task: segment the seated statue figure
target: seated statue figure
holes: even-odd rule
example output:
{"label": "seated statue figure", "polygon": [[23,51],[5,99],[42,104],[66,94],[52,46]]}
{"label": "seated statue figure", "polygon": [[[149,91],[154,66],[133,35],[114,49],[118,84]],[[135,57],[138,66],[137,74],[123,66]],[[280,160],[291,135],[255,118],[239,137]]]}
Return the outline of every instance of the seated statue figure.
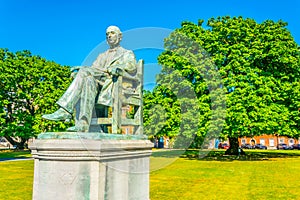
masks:
{"label": "seated statue figure", "polygon": [[42,116],[44,119],[58,121],[71,119],[76,106],[79,102],[79,109],[76,114],[79,118],[75,120],[75,126],[67,128],[67,131],[80,132],[87,132],[89,128],[91,121],[93,109],[96,102],[106,106],[111,106],[112,104],[113,93],[112,92],[113,78],[117,76],[121,76],[125,74],[128,76],[136,74],[136,60],[133,52],[125,49],[120,46],[120,42],[122,39],[122,34],[119,28],[115,26],[109,26],[106,31],[106,39],[110,48],[105,52],[100,54],[94,62],[91,67],[86,67],[80,68],[73,81],[62,96],[57,102],[60,108],[55,112],[51,114],[46,114]]}

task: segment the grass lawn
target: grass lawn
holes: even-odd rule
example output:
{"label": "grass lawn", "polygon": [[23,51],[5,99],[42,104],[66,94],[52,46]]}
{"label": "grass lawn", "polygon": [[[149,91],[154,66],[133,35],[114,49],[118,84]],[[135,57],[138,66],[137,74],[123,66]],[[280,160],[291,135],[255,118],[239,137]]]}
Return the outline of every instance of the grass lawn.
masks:
{"label": "grass lawn", "polygon": [[32,199],[33,172],[33,160],[27,160],[25,161],[12,161],[0,162],[0,199],[3,200],[28,200]]}
{"label": "grass lawn", "polygon": [[[299,174],[300,170],[300,151],[295,150],[289,151],[267,150],[246,150],[246,156],[241,156],[238,158],[235,156],[224,156],[224,151],[199,152],[197,151],[187,151],[182,158],[176,159],[167,153],[157,152],[154,151],[151,160],[150,192],[151,200],[155,199],[159,200],[178,199],[182,200],[215,199],[300,199],[300,178]],[[161,154],[164,154],[164,168],[158,168],[162,165],[162,159]],[[204,153],[206,157],[201,156]]]}
{"label": "grass lawn", "polygon": [[[224,151],[200,152],[196,150],[187,152],[179,158],[176,151],[154,151],[151,158],[150,189],[150,196],[151,200],[169,200],[230,199],[240,199],[244,200],[249,199],[299,199],[300,193],[300,177],[298,172],[300,171],[300,151],[294,150],[281,151],[269,150],[260,151],[256,150],[250,150],[246,151],[247,155],[238,158],[235,156],[224,156]],[[0,181],[1,185],[0,194],[0,199],[18,199],[22,200],[31,199],[33,174],[33,160],[13,162],[15,161],[0,162]],[[199,156],[204,154],[206,157]]]}
{"label": "grass lawn", "polygon": [[[269,151],[247,150],[247,155],[238,158],[235,156],[224,156],[224,151],[213,151],[208,153],[206,157],[198,159],[199,152],[195,151],[188,151],[183,158],[175,159],[165,153],[165,160],[169,159],[169,165],[161,169],[157,168],[151,172],[150,181],[150,192],[151,200],[164,200],[177,199],[181,200],[218,199],[289,199],[299,199],[300,191],[300,178],[299,174],[300,168],[300,151],[275,151],[267,150]],[[160,163],[162,158],[157,156],[155,151],[151,159],[151,164]],[[206,152],[200,152],[201,155]]]}

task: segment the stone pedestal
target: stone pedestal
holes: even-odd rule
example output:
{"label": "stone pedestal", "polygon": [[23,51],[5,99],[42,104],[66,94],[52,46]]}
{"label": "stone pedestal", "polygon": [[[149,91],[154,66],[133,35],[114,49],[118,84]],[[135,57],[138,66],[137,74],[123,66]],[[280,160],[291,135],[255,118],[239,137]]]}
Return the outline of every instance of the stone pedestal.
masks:
{"label": "stone pedestal", "polygon": [[152,143],[142,136],[135,136],[93,133],[42,133],[30,146],[34,160],[34,174],[33,197],[34,200],[107,200],[145,200],[149,199],[149,158],[151,154]]}

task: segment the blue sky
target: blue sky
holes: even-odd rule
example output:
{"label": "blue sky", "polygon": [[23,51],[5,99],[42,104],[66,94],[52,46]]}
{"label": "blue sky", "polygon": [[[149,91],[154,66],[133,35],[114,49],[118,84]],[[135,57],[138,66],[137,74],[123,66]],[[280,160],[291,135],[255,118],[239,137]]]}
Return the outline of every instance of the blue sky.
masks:
{"label": "blue sky", "polygon": [[[105,44],[105,31],[108,26],[113,24],[119,26],[124,33],[134,33],[135,36],[129,40],[133,43],[137,37],[143,38],[136,47],[136,53],[138,58],[144,58],[146,63],[146,81],[151,82],[156,73],[158,73],[158,68],[154,66],[156,56],[161,52],[160,44],[153,47],[146,46],[143,53],[139,52],[143,45],[142,40],[153,42],[163,39],[164,35],[170,31],[180,27],[181,21],[189,21],[197,23],[198,19],[204,19],[206,24],[208,18],[227,15],[232,16],[242,16],[245,18],[252,18],[259,22],[269,19],[276,21],[281,19],[289,24],[287,27],[291,32],[298,44],[300,44],[300,1],[296,0],[287,0],[283,1],[275,0],[216,0],[212,1],[192,0],[174,0],[170,1],[158,0],[139,1],[135,0],[131,1],[71,0],[0,0],[0,48],[8,48],[10,51],[29,50],[34,54],[56,62],[60,64],[69,66],[82,65],[88,56],[98,47]],[[160,28],[158,32],[161,36],[153,36],[149,27]],[[148,35],[143,32],[135,32],[142,29],[148,31]],[[148,50],[152,48],[153,52]]]}

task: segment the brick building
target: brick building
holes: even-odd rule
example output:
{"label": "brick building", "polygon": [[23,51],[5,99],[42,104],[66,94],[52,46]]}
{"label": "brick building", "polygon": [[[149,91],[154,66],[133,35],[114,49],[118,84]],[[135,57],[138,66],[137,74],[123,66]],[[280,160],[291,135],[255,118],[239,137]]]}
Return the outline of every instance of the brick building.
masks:
{"label": "brick building", "polygon": [[286,136],[270,135],[260,135],[262,136],[247,137],[243,137],[239,138],[239,144],[240,146],[244,144],[251,144],[249,145],[261,144],[267,146],[268,149],[276,149],[277,145],[280,144],[286,144],[289,146],[293,145],[294,144],[299,144],[300,142],[299,138],[291,138]]}

